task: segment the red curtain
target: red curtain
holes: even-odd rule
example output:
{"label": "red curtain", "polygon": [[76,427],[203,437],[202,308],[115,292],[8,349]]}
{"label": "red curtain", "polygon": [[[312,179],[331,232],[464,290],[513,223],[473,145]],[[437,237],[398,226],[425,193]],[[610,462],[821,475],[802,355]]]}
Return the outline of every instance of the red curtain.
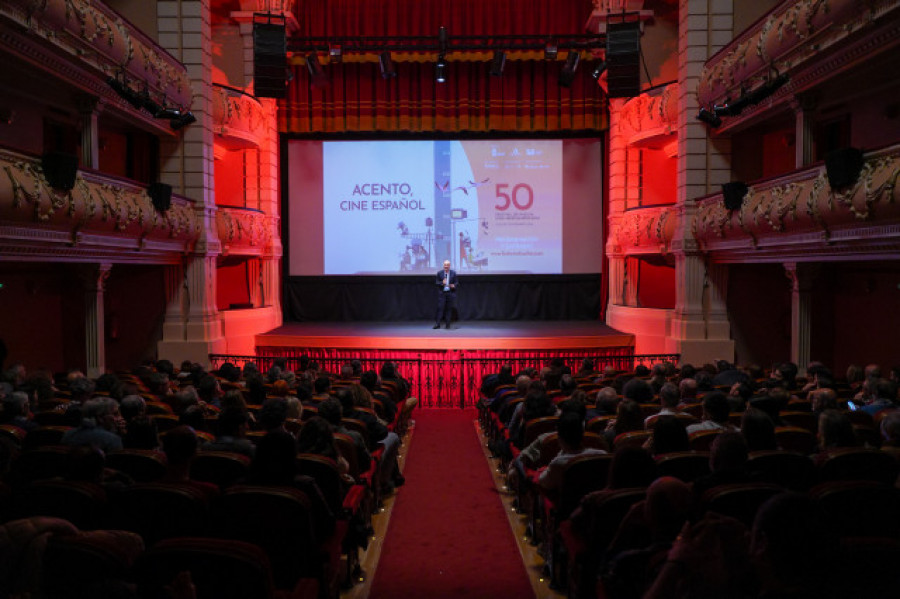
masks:
{"label": "red curtain", "polygon": [[[287,98],[279,102],[279,130],[284,133],[303,134],[370,132],[557,132],[561,131],[598,132],[606,128],[606,97],[590,76],[591,65],[583,63],[570,87],[559,86],[558,79],[567,53],[561,52],[558,61],[544,61],[541,54],[532,52],[528,60],[508,60],[502,78],[488,75],[489,53],[448,54],[448,82],[435,83],[433,57],[406,55],[395,61],[397,77],[384,80],[374,55],[323,66],[329,78],[328,86],[312,87],[304,64],[295,64]],[[301,31],[293,36],[436,36],[440,25],[446,26],[450,35],[581,34],[591,6],[586,2],[556,2],[545,0],[460,1],[439,3],[405,0],[362,2],[355,0],[335,1],[302,2],[295,8]]]}

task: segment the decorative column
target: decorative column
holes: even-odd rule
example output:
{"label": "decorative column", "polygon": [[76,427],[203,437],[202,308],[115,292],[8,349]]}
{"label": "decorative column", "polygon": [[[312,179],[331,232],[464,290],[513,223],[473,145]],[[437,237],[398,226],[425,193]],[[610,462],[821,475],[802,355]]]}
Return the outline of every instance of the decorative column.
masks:
{"label": "decorative column", "polygon": [[799,374],[805,374],[810,360],[810,341],[812,312],[811,295],[811,287],[817,271],[816,265],[792,262],[783,263],[786,275],[791,285],[791,361],[797,365]]}
{"label": "decorative column", "polygon": [[714,292],[709,292],[705,259],[694,237],[692,225],[697,211],[696,199],[718,190],[720,185],[731,180],[731,144],[729,139],[716,137],[696,116],[699,110],[696,94],[702,68],[709,57],[732,39],[733,19],[733,0],[679,0],[679,94],[676,208],[676,228],[671,247],[676,261],[676,304],[666,343],[668,351],[681,354],[682,362],[701,363],[717,359],[734,360],[734,342],[730,339],[720,273],[716,273],[712,278],[719,281]]}
{"label": "decorative column", "polygon": [[82,167],[99,170],[99,132],[98,119],[104,105],[97,97],[89,96],[82,96],[77,102],[81,120],[81,150],[80,163]]}
{"label": "decorative column", "polygon": [[86,375],[90,378],[95,378],[105,373],[105,318],[104,303],[105,285],[110,273],[112,265],[108,263],[85,265],[80,272],[85,294],[85,327],[86,349]]}
{"label": "decorative column", "polygon": [[628,256],[624,261],[625,266],[624,287],[624,305],[632,307],[639,307],[638,295],[640,280],[640,263],[638,257]]}
{"label": "decorative column", "polygon": [[159,355],[176,362],[188,359],[208,366],[210,353],[224,353],[226,349],[221,318],[216,307],[216,260],[221,251],[215,224],[215,217],[212,97],[212,44],[210,0],[160,0],[157,4],[159,43],[186,66],[193,92],[190,110],[197,120],[161,143],[161,180],[171,185],[176,192],[191,199],[203,225],[203,230],[193,252],[186,261],[184,275],[186,307],[182,312],[178,298],[176,275],[170,272],[173,293],[167,312],[163,338],[158,347]]}
{"label": "decorative column", "polygon": [[795,167],[799,169],[812,164],[814,157],[814,124],[815,110],[818,103],[816,98],[810,95],[796,96],[791,103],[795,116]]}

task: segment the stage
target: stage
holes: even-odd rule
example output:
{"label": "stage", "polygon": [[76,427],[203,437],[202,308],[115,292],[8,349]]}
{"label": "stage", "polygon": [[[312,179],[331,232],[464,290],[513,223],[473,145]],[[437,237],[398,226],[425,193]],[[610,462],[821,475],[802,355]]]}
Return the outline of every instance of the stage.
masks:
{"label": "stage", "polygon": [[634,336],[614,329],[598,321],[536,321],[524,322],[502,321],[478,321],[453,323],[450,329],[433,329],[431,320],[414,322],[298,322],[290,323],[256,336],[256,348],[270,350],[281,348],[380,350],[471,351],[500,350],[525,351],[542,351],[589,350],[634,347]]}

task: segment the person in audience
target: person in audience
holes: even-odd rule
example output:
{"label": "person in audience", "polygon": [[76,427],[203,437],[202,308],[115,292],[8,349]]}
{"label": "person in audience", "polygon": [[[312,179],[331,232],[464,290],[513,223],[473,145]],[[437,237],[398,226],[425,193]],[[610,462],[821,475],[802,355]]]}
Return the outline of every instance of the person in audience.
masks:
{"label": "person in audience", "polygon": [[2,423],[18,427],[27,432],[36,429],[39,425],[33,419],[28,394],[22,391],[15,391],[3,397],[1,404],[2,406]]}
{"label": "person in audience", "polygon": [[249,429],[249,416],[247,411],[236,405],[228,405],[220,411],[217,420],[217,435],[215,440],[207,443],[201,448],[205,451],[222,451],[238,453],[252,458],[255,454],[256,446],[246,438],[246,434]]}
{"label": "person in audience", "polygon": [[687,405],[697,403],[697,398],[698,388],[696,379],[692,378],[684,378],[679,382],[680,404],[683,405]]}
{"label": "person in audience", "polygon": [[586,423],[597,416],[612,415],[616,414],[619,401],[619,397],[614,387],[608,386],[600,388],[595,397],[595,406],[588,409],[586,416]]}
{"label": "person in audience", "polygon": [[697,424],[693,424],[687,427],[687,431],[689,435],[695,432],[707,430],[734,431],[737,429],[729,422],[730,406],[726,396],[720,392],[716,391],[705,394],[703,401],[703,414],[702,421]]}
{"label": "person in audience", "polygon": [[81,410],[82,421],[79,427],[68,431],[62,436],[61,444],[70,446],[89,445],[99,448],[106,453],[124,448],[120,434],[124,432],[124,422],[121,417],[118,404],[115,400],[105,397],[98,397],[85,402]]}
{"label": "person in audience", "polygon": [[[366,401],[368,405],[358,404],[362,407],[372,407],[372,395],[379,387],[380,383],[378,375],[374,370],[363,372],[360,378],[360,384],[366,392]],[[384,420],[389,423],[395,421],[398,408],[396,402],[392,393],[386,393],[381,395],[381,400],[384,413]],[[355,390],[357,396],[360,390]]]}
{"label": "person in audience", "polygon": [[851,421],[845,414],[835,410],[824,410],[819,416],[817,438],[820,452],[816,457],[817,464],[824,460],[830,450],[839,448],[859,446],[859,442],[853,429]]}
{"label": "person in audience", "polygon": [[645,447],[654,457],[672,452],[689,451],[691,448],[686,428],[682,421],[672,415],[663,415],[656,420],[651,437],[645,442]]}
{"label": "person in audience", "polygon": [[533,383],[523,402],[519,404],[510,422],[509,430],[511,443],[519,448],[524,446],[526,424],[530,421],[539,418],[557,415],[557,409],[544,388],[540,383]]}
{"label": "person in audience", "polygon": [[832,388],[820,388],[814,389],[809,392],[807,397],[810,402],[811,411],[815,414],[819,414],[826,409],[839,409],[837,393]]}
{"label": "person in audience", "polygon": [[[670,415],[674,415],[678,413],[677,407],[680,401],[680,394],[677,386],[673,383],[667,382],[659,389],[659,397],[661,408],[658,413],[659,417]],[[645,428],[647,423],[653,416],[652,415],[645,418]]]}
{"label": "person in audience", "polygon": [[897,394],[895,385],[888,379],[873,377],[867,380],[867,386],[870,391],[866,404],[860,410],[873,416],[882,410],[893,409],[897,407],[895,400]]}
{"label": "person in audience", "polygon": [[95,385],[93,381],[82,375],[80,376],[75,376],[69,383],[70,394],[72,403],[83,403],[92,398],[95,391]]}
{"label": "person in audience", "polygon": [[882,449],[891,448],[900,448],[900,410],[891,410],[882,419],[879,426],[883,441]]}
{"label": "person in audience", "polygon": [[360,433],[354,430],[347,429],[342,423],[342,406],[339,400],[334,397],[330,397],[322,402],[319,406],[318,411],[318,416],[328,423],[334,433],[339,433],[350,437],[353,441],[356,452],[357,463],[360,472],[367,472],[371,464],[371,456],[367,448],[366,442]]}
{"label": "person in audience", "polygon": [[720,434],[713,440],[710,450],[710,473],[693,480],[693,491],[699,502],[705,491],[719,485],[754,481],[754,476],[748,471],[747,464],[749,454],[747,442],[741,433],[728,431]]}
{"label": "person in audience", "polygon": [[221,398],[224,394],[218,380],[214,376],[206,374],[200,379],[199,384],[196,389],[200,403],[220,408],[221,406]]}
{"label": "person in audience", "polygon": [[741,423],[741,433],[744,437],[749,451],[773,450],[777,449],[777,444],[775,434],[775,427],[770,417],[763,411],[756,408],[750,407],[743,413]]}
{"label": "person in audience", "polygon": [[568,373],[561,376],[559,385],[560,393],[559,397],[566,398],[571,396],[576,391],[578,384],[574,377]]}
{"label": "person in audience", "polygon": [[267,432],[286,430],[284,424],[287,417],[288,407],[285,398],[267,398],[258,412],[257,419],[260,427]]}
{"label": "person in audience", "polygon": [[371,407],[371,397],[367,389],[361,385],[354,384],[347,389],[339,391],[338,397],[342,405],[343,417],[359,420],[365,423],[368,432],[367,445],[373,452],[379,445],[384,447],[381,463],[379,484],[382,494],[391,494],[395,488],[401,486],[405,483],[405,479],[399,469],[398,458],[400,439],[397,433],[388,429],[386,425],[371,413],[357,408],[364,407]]}
{"label": "person in audience", "polygon": [[162,450],[166,457],[166,473],[161,481],[183,484],[201,491],[208,500],[212,500],[219,495],[219,489],[215,484],[199,481],[190,480],[190,464],[198,450],[199,444],[198,438],[194,430],[190,426],[180,425],[164,433],[162,437]]}
{"label": "person in audience", "polygon": [[740,370],[733,364],[725,360],[719,360],[716,364],[717,372],[712,380],[712,385],[717,387],[722,386],[731,386],[737,383],[749,383],[749,376]]}
{"label": "person in audience", "polygon": [[126,430],[122,438],[123,447],[127,449],[142,449],[155,450],[159,448],[160,444],[158,428],[156,422],[145,415],[140,415],[131,419],[126,425]]}
{"label": "person in audience", "polygon": [[329,377],[325,376],[320,376],[314,380],[314,392],[310,401],[311,406],[315,407],[330,396],[331,381]]}
{"label": "person in audience", "polygon": [[663,385],[665,385],[667,381],[667,376],[666,365],[663,363],[655,363],[651,370],[651,377],[648,383],[652,390],[653,394],[658,394]]}
{"label": "person in audience", "polygon": [[646,404],[654,402],[654,394],[653,390],[648,382],[642,379],[637,378],[633,378],[624,385],[622,394],[625,399],[629,399],[641,404]]}
{"label": "person in audience", "polygon": [[643,413],[639,404],[635,401],[631,399],[624,399],[617,405],[616,418],[610,420],[604,433],[608,446],[614,448],[614,441],[617,436],[625,432],[638,431],[643,430],[644,420]]}
{"label": "person in audience", "polygon": [[583,446],[584,427],[583,416],[572,410],[561,415],[557,424],[557,429],[560,446],[560,453],[551,460],[547,467],[539,474],[538,483],[544,491],[551,492],[556,491],[562,483],[562,474],[566,466],[574,457],[582,455],[589,455],[606,454],[605,450]]}
{"label": "person in audience", "polygon": [[594,378],[597,374],[594,368],[594,361],[589,358],[584,358],[581,363],[580,368],[576,372],[574,376],[579,379],[585,379]]}
{"label": "person in audience", "polygon": [[739,382],[735,382],[731,387],[727,396],[731,412],[743,412],[746,408],[748,402],[752,396],[752,389],[749,383]]}
{"label": "person in audience", "polygon": [[[527,375],[520,375],[515,379],[516,393],[505,394],[492,400],[489,405],[489,409],[501,416],[505,408],[511,400],[525,397],[528,387],[532,381]],[[508,416],[512,416],[511,411]],[[502,416],[500,421],[503,421]]]}
{"label": "person in audience", "polygon": [[[349,465],[345,458],[341,456],[335,444],[332,428],[323,418],[316,416],[307,421],[301,429],[298,438],[297,447],[298,453],[318,455],[329,458],[335,462],[342,478],[347,485],[351,485],[354,481],[349,475]],[[331,506],[334,512],[338,513],[340,509],[340,502],[344,497],[335,498],[335,504]]]}

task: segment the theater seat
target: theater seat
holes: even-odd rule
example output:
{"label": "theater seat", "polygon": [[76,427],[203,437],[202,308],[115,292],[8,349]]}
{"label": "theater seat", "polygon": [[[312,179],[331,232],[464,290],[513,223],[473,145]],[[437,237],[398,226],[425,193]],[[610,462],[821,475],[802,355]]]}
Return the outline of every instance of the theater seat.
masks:
{"label": "theater seat", "polygon": [[777,446],[784,450],[809,455],[815,451],[816,445],[816,436],[811,432],[804,428],[793,426],[780,426],[775,428],[775,438]]}
{"label": "theater seat", "polygon": [[50,479],[29,483],[15,492],[15,511],[18,517],[46,516],[64,519],[83,530],[91,530],[103,527],[107,521],[109,508],[106,493],[102,487],[91,482],[56,480]]}
{"label": "theater seat", "polygon": [[106,462],[107,467],[117,470],[129,476],[137,482],[151,482],[161,478],[166,474],[167,463],[165,454],[157,450],[124,449],[107,453]]}
{"label": "theater seat", "polygon": [[684,451],[680,452],[672,452],[655,456],[658,476],[671,476],[689,483],[702,476],[709,474],[710,470],[709,460],[710,456],[709,451]]}
{"label": "theater seat", "polygon": [[201,451],[193,457],[190,467],[190,479],[210,483],[217,485],[222,490],[247,477],[251,460],[246,456],[235,452],[215,451]]}
{"label": "theater seat", "polygon": [[822,507],[830,527],[836,535],[843,537],[881,537],[900,539],[900,490],[892,486],[868,480],[841,480],[821,483],[810,490],[810,496],[816,499]]}
{"label": "theater seat", "polygon": [[817,474],[813,460],[808,456],[800,453],[781,450],[761,450],[750,453],[747,464],[748,471],[759,477],[763,481],[778,484],[788,489],[796,491],[806,491],[817,481]]}
{"label": "theater seat", "polygon": [[137,534],[119,530],[97,530],[68,535],[53,535],[48,540],[43,559],[43,589],[45,599],[91,599],[98,596],[98,591],[92,585],[113,581],[123,585],[130,580],[132,567],[144,550],[144,544]]}
{"label": "theater seat", "polygon": [[758,482],[738,483],[720,485],[709,489],[703,494],[702,501],[705,510],[715,512],[738,519],[745,524],[748,528],[752,528],[756,513],[761,505],[771,497],[784,491],[783,487],[772,483]]}
{"label": "theater seat", "polygon": [[830,451],[819,467],[819,473],[821,481],[838,480],[871,480],[891,485],[895,483],[898,473],[898,464],[893,457],[886,453],[876,449],[862,448],[843,448]]}
{"label": "theater seat", "polygon": [[181,536],[197,536],[207,533],[210,511],[209,498],[203,491],[186,483],[176,482],[148,482],[136,484],[122,491],[117,504],[115,522],[118,527],[135,532],[141,536],[148,547],[163,539]]}

